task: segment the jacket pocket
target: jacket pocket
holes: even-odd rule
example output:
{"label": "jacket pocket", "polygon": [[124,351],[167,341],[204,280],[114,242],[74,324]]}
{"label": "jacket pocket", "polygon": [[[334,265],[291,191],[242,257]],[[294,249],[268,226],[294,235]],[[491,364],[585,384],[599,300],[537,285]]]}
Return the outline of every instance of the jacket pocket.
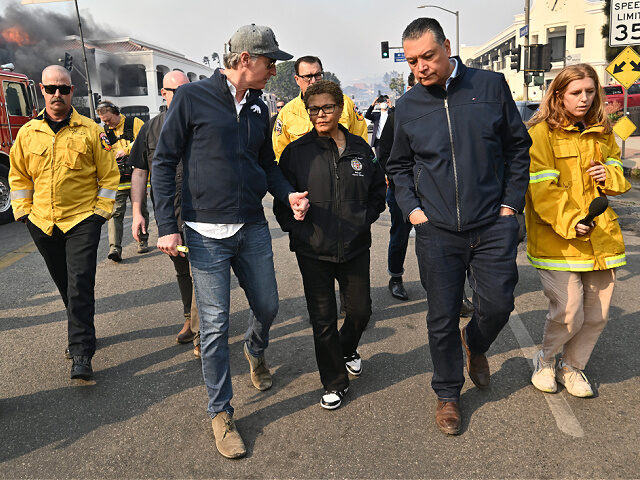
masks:
{"label": "jacket pocket", "polygon": [[82,157],[87,151],[87,146],[84,141],[80,139],[68,138],[66,142],[66,149],[64,158],[62,160],[62,164],[69,169],[73,169],[74,170],[82,168]]}
{"label": "jacket pocket", "polygon": [[577,147],[571,140],[567,141],[558,141],[553,144],[553,148],[554,156],[557,160],[556,165],[560,173],[559,183],[569,178],[576,182],[582,175],[578,159],[578,155],[579,155]]}
{"label": "jacket pocket", "polygon": [[32,142],[28,148],[30,155],[28,166],[30,174],[34,177],[38,175],[46,167],[47,157],[47,145],[39,143]]}

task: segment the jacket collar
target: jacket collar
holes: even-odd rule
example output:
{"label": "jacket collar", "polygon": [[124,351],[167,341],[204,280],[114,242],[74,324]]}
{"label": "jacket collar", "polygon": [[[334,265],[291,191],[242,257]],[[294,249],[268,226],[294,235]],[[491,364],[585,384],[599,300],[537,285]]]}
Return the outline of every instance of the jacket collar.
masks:
{"label": "jacket collar", "polygon": [[[217,68],[211,78],[213,86],[217,90],[221,93],[232,95],[227,84],[227,77],[220,68]],[[249,93],[246,98],[247,98],[246,103],[247,105],[259,98],[262,93],[262,90],[254,89],[248,89]]]}
{"label": "jacket collar", "polygon": [[459,56],[454,56],[450,58],[454,58],[457,63],[457,69],[456,76],[450,79],[448,88],[445,90],[443,86],[437,85],[431,85],[425,88],[434,96],[441,97],[445,95],[462,80],[466,73],[468,69],[464,64]]}
{"label": "jacket collar", "polygon": [[604,131],[604,126],[600,125],[593,125],[586,127],[581,133],[579,127],[575,125],[566,125],[561,127],[563,130],[572,132],[573,131],[579,132],[580,134],[591,133],[603,133]]}
{"label": "jacket collar", "polygon": [[[45,117],[46,109],[42,109],[38,115],[35,119],[38,123],[36,129],[36,130],[41,131],[48,133],[53,133],[48,124]],[[82,125],[82,116],[72,107],[69,114],[69,127],[76,127]]]}
{"label": "jacket collar", "polygon": [[[315,128],[315,126],[308,135],[308,140],[311,141],[321,142],[322,145],[327,148],[331,148],[336,144],[331,137],[319,136]],[[353,152],[353,138],[347,129],[343,125],[339,123],[338,127],[345,135],[346,140],[346,144],[345,149],[341,156],[346,156]]]}

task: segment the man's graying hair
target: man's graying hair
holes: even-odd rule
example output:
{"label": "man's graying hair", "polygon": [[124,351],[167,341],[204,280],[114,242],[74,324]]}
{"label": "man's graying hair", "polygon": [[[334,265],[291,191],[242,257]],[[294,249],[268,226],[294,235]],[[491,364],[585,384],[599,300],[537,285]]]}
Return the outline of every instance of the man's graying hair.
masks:
{"label": "man's graying hair", "polygon": [[234,53],[228,52],[230,53],[225,53],[223,56],[223,63],[225,68],[230,69],[235,69],[240,62],[241,54],[242,53]]}
{"label": "man's graying hair", "polygon": [[442,28],[438,21],[435,19],[427,17],[422,17],[411,22],[405,29],[402,35],[402,42],[408,39],[411,40],[416,40],[423,36],[428,31],[432,33],[435,41],[439,44],[443,46],[446,37]]}

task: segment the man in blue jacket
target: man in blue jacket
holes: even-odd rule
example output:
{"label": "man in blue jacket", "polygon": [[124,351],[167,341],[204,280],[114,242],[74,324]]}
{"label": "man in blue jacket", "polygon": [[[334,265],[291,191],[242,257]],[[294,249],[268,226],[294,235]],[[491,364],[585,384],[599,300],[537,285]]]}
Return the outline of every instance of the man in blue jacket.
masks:
{"label": "man in blue jacket", "polygon": [[297,221],[303,219],[308,207],[307,192],[296,194],[277,166],[272,148],[268,108],[259,97],[269,77],[276,75],[275,60],[289,60],[293,56],[280,50],[272,30],[266,26],[247,25],[239,29],[229,41],[230,51],[224,55],[225,69],[217,69],[211,78],[183,85],[176,91],[166,118],[155,155],[152,182],[159,235],[158,249],[176,257],[181,240],[174,211],[176,165],[183,158],[182,213],[185,240],[188,247],[200,320],[202,368],[209,399],[208,407],[218,451],[227,458],[240,458],[247,452],[233,420],[231,373],[229,366],[228,334],[230,299],[230,271],[231,267],[247,297],[252,312],[243,344],[244,354],[249,362],[252,384],[261,391],[272,386],[271,375],[264,358],[270,327],[278,311],[278,298],[270,234],[261,201],[268,190],[275,198],[292,206]]}
{"label": "man in blue jacket", "polygon": [[[518,279],[516,260],[518,224],[515,214],[523,210],[529,178],[529,150],[531,140],[520,118],[506,81],[501,74],[466,67],[458,57],[451,57],[450,44],[438,22],[430,18],[419,18],[407,26],[402,38],[405,56],[418,84],[398,100],[396,108],[394,143],[386,171],[393,176],[396,199],[403,213],[416,228],[416,248],[422,284],[427,293],[428,309],[427,321],[430,350],[434,367],[432,386],[437,396],[435,421],[439,429],[447,434],[459,434],[461,426],[459,405],[460,393],[464,381],[462,345],[466,351],[468,375],[478,388],[489,386],[490,373],[485,353],[506,323],[514,306],[514,288]],[[466,327],[459,331],[460,300],[467,274],[473,290],[474,314]]]}

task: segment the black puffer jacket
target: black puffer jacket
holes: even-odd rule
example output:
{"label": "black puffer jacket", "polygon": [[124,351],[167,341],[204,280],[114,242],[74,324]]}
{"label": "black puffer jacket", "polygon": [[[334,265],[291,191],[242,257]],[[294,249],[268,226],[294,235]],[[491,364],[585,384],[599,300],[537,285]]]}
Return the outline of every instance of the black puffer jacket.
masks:
{"label": "black puffer jacket", "polygon": [[348,261],[371,247],[370,226],[385,208],[385,183],[383,171],[379,166],[369,145],[360,137],[351,134],[340,125],[347,140],[345,151],[339,156],[336,144],[331,138],[319,136],[315,129],[287,146],[283,152],[279,164],[285,176],[298,192],[309,191],[310,208],[303,222],[296,221],[289,206],[277,200],[274,201],[274,213],[283,230],[289,232],[291,250],[299,254],[321,260],[339,263]]}

